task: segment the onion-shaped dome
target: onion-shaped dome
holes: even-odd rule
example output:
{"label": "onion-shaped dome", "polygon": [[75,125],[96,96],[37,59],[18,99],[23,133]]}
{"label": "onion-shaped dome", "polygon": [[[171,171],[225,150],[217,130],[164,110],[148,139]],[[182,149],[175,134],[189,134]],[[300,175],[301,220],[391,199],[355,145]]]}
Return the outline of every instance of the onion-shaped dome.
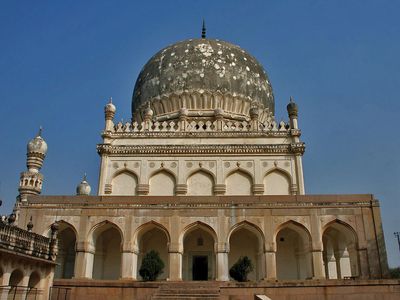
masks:
{"label": "onion-shaped dome", "polygon": [[112,102],[112,98],[110,98],[108,103],[106,104],[104,110],[105,108],[106,113],[107,111],[115,113],[116,112],[116,108],[114,104]]}
{"label": "onion-shaped dome", "polygon": [[28,145],[27,146],[27,152],[30,153],[39,153],[45,155],[46,155],[48,147],[47,144],[41,136],[42,132],[42,127],[41,129],[40,127],[39,132],[36,137],[29,141]]}
{"label": "onion-shaped dome", "polygon": [[85,174],[82,181],[80,183],[77,187],[76,190],[76,194],[79,195],[90,195],[91,189],[91,188],[88,182],[87,181],[86,174]]}
{"label": "onion-shaped dome", "polygon": [[169,119],[178,117],[180,108],[187,108],[194,116],[196,112],[204,117],[208,112],[213,112],[215,108],[220,108],[233,118],[241,117],[245,119],[249,117],[249,109],[255,106],[263,111],[267,111],[270,115],[274,113],[274,99],[270,82],[266,73],[261,65],[255,58],[239,47],[224,41],[203,38],[182,41],[162,49],[149,60],[143,68],[139,75],[135,85],[132,101],[132,113],[134,118],[143,119],[145,110],[149,102],[157,119]]}

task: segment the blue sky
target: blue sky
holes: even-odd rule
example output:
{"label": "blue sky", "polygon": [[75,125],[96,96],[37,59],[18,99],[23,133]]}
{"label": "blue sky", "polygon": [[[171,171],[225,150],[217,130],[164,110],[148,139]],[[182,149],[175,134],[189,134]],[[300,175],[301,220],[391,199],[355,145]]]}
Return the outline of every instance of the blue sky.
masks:
{"label": "blue sky", "polygon": [[276,118],[287,119],[285,108],[290,95],[294,97],[300,108],[299,122],[307,148],[304,158],[305,178],[307,193],[319,194],[372,193],[380,200],[390,266],[400,266],[400,255],[392,232],[400,230],[399,216],[400,182],[399,134],[395,130],[398,125],[400,106],[398,98],[400,83],[400,22],[398,16],[400,1],[345,0],[217,1],[4,1],[0,3],[0,121],[0,133],[2,140],[0,150],[0,195],[4,203],[0,213],[9,213],[15,200],[20,171],[25,170],[26,142],[37,133],[40,124],[44,127],[44,136],[49,146],[49,151],[42,171],[45,177],[44,194],[74,194],[76,185],[84,172],[88,172],[88,179],[96,191],[99,163],[95,147],[100,141],[100,132],[104,125],[103,106],[111,95],[117,107],[117,119],[129,120],[132,90],[138,73],[147,60],[160,49],[176,41],[200,36],[202,17],[206,19],[208,37],[226,40],[236,44],[247,50],[259,60],[269,75],[276,99]]}

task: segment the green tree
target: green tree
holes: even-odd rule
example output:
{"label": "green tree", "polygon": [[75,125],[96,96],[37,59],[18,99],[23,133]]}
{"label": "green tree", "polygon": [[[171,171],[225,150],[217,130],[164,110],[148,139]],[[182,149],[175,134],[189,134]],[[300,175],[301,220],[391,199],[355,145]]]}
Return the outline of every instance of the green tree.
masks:
{"label": "green tree", "polygon": [[149,251],[151,252],[145,253],[147,254],[143,257],[142,264],[139,271],[140,276],[142,277],[144,281],[155,281],[159,275],[163,273],[164,265],[164,263],[160,257],[158,252],[153,250]]}
{"label": "green tree", "polygon": [[244,256],[239,258],[237,262],[233,265],[229,271],[230,276],[234,279],[240,282],[242,282],[247,281],[247,277],[250,272],[253,271],[253,265],[251,261],[247,256]]}

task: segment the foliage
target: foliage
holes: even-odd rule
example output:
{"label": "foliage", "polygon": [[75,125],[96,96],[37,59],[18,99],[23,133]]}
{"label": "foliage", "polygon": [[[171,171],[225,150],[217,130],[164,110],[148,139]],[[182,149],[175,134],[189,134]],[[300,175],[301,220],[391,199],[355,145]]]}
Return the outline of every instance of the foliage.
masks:
{"label": "foliage", "polygon": [[247,277],[250,272],[253,271],[253,265],[251,261],[247,256],[244,256],[239,258],[237,262],[233,265],[229,271],[230,276],[234,279],[240,282],[242,282],[247,281]]}
{"label": "foliage", "polygon": [[164,265],[164,263],[160,257],[158,252],[153,250],[149,251],[151,252],[145,253],[147,254],[143,257],[142,264],[139,271],[140,276],[142,277],[144,281],[155,281],[159,275],[163,273]]}
{"label": "foliage", "polygon": [[396,267],[398,268],[391,268],[389,269],[390,277],[392,278],[396,278],[396,279],[400,278],[400,267]]}

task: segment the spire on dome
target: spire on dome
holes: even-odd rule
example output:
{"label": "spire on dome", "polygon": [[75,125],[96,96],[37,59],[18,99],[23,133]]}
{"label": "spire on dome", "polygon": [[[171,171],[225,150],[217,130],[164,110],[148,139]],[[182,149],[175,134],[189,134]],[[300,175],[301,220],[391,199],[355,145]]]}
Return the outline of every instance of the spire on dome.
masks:
{"label": "spire on dome", "polygon": [[206,37],[206,32],[205,21],[203,17],[202,28],[201,38],[205,39]]}
{"label": "spire on dome", "polygon": [[43,128],[42,126],[39,126],[39,130],[37,136],[40,137],[41,137]]}

